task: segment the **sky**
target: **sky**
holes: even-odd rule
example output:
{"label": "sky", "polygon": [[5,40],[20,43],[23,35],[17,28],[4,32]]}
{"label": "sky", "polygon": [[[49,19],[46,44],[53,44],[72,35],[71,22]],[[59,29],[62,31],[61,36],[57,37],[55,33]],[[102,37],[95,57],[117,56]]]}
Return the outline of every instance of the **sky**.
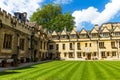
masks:
{"label": "sky", "polygon": [[0,0],[0,8],[5,10],[9,13],[11,13],[13,15],[14,12],[27,12],[28,16],[28,19],[32,14],[32,13],[36,11],[36,9],[43,7],[41,6],[49,3],[58,4],[60,4],[62,6],[62,10],[63,14],[67,12],[70,12],[73,17],[75,17],[75,24],[77,31],[79,31],[83,28],[86,28],[84,29],[89,30],[93,28],[95,24],[98,24],[100,27],[103,23],[112,22],[120,22],[120,0]]}

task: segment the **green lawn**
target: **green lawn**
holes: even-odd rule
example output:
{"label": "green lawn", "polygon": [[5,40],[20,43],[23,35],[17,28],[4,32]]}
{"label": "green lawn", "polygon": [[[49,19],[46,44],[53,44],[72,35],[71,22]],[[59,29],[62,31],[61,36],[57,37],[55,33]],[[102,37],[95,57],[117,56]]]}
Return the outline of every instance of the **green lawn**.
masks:
{"label": "green lawn", "polygon": [[0,80],[120,80],[120,61],[52,61],[54,62],[50,62],[36,65],[27,67],[14,70],[10,70],[3,72],[0,73]]}

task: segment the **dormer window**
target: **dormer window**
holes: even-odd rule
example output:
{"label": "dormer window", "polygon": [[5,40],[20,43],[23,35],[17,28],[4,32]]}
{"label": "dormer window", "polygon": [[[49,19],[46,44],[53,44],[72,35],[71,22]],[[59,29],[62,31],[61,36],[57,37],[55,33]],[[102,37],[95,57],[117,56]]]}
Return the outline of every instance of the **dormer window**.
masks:
{"label": "dormer window", "polygon": [[92,33],[92,37],[98,37],[98,33]]}
{"label": "dormer window", "polygon": [[71,34],[70,37],[71,38],[76,38],[76,35],[75,34]]}
{"label": "dormer window", "polygon": [[87,38],[87,34],[80,34],[80,38]]}
{"label": "dormer window", "polygon": [[66,38],[66,36],[64,35],[62,35],[62,38]]}
{"label": "dormer window", "polygon": [[102,33],[102,35],[101,33],[102,37],[109,37],[109,33]]}
{"label": "dormer window", "polygon": [[59,36],[55,35],[51,37],[53,38],[51,39],[59,39]]}
{"label": "dormer window", "polygon": [[68,38],[68,36],[66,35],[61,35],[61,38],[64,39]]}
{"label": "dormer window", "polygon": [[114,32],[115,36],[120,36],[120,32],[115,32],[115,34]]}

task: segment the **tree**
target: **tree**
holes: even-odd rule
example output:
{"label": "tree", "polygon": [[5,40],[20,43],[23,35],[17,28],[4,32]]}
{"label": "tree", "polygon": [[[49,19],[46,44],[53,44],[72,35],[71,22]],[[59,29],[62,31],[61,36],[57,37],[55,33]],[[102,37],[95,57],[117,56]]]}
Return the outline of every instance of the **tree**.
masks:
{"label": "tree", "polygon": [[68,31],[72,30],[72,29],[74,26],[74,17],[72,17],[72,15],[68,12],[64,14],[62,14],[62,9],[60,5],[50,4],[46,4],[48,5],[43,5],[41,9],[37,9],[37,11],[33,13],[31,17],[30,16],[30,21],[35,21],[40,25],[41,25],[45,28],[47,28],[51,33],[53,30],[58,31],[62,31],[64,27],[66,27]]}

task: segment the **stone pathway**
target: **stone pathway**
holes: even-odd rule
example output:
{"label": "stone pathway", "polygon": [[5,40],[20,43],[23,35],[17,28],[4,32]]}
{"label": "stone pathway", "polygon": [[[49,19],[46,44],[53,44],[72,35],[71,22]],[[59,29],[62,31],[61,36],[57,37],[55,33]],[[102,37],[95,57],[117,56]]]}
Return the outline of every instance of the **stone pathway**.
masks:
{"label": "stone pathway", "polygon": [[24,67],[33,65],[42,63],[49,62],[52,60],[47,60],[45,61],[33,62],[25,63],[21,63],[19,66],[15,67],[5,67],[7,68],[0,67],[0,72],[2,72],[6,70],[9,70],[16,69]]}

